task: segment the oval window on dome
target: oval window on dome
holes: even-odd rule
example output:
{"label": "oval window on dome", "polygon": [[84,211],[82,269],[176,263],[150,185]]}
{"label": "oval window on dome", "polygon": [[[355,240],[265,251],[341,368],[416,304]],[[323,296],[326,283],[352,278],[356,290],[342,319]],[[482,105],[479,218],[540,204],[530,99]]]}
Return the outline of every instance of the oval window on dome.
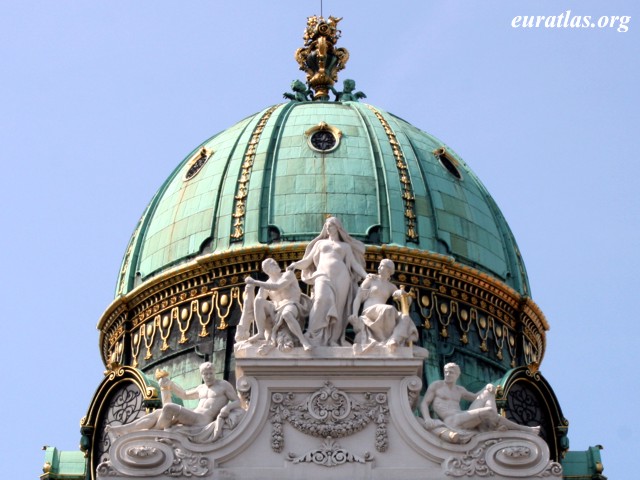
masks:
{"label": "oval window on dome", "polygon": [[434,156],[438,159],[441,165],[452,175],[459,180],[462,180],[462,175],[460,171],[457,166],[458,162],[454,157],[447,152],[445,147],[441,147],[433,151]]}
{"label": "oval window on dome", "polygon": [[339,145],[342,134],[340,130],[335,127],[331,126],[324,122],[321,122],[320,124],[307,130],[305,133],[309,147],[317,152],[328,153],[335,150]]}
{"label": "oval window on dome", "polygon": [[203,147],[199,152],[192,156],[188,163],[189,167],[186,173],[185,172],[184,180],[187,181],[191,179],[197,175],[203,167],[214,152],[207,149],[208,148]]}

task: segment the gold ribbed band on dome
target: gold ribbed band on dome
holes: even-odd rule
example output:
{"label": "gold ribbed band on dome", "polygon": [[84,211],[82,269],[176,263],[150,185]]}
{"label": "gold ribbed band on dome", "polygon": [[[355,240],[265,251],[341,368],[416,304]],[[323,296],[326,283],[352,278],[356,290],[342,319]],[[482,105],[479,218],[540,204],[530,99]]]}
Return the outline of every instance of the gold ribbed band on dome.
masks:
{"label": "gold ribbed band on dome", "polygon": [[240,241],[244,235],[244,224],[246,213],[246,202],[248,194],[249,183],[255,159],[258,144],[267,122],[273,113],[280,105],[280,104],[271,107],[263,114],[253,131],[245,152],[240,174],[237,184],[234,200],[234,204],[232,216],[234,218],[233,231],[231,234],[231,241],[234,242]]}
{"label": "gold ribbed band on dome", "polygon": [[[101,353],[105,363],[128,364],[142,367],[184,349],[193,347],[205,337],[210,337],[236,323],[241,313],[245,276],[261,275],[261,261],[268,257],[274,258],[282,268],[302,257],[306,243],[295,243],[286,245],[258,246],[207,255],[150,279],[126,295],[117,299],[107,310],[99,322]],[[535,303],[493,277],[458,263],[451,257],[403,247],[389,246],[376,247],[368,246],[366,252],[367,270],[374,273],[380,260],[388,258],[395,262],[396,272],[392,281],[415,293],[414,313],[419,315],[422,328],[434,331],[442,341],[455,341],[462,347],[477,345],[478,353],[506,366],[539,365],[544,355],[545,345],[545,331],[549,328],[544,316]]]}
{"label": "gold ribbed band on dome", "polygon": [[382,125],[387,136],[395,158],[402,191],[402,196],[404,207],[404,211],[406,230],[406,241],[411,242],[418,243],[418,235],[415,210],[415,198],[409,172],[405,158],[396,136],[392,128],[380,112],[371,105],[366,105],[376,116]]}

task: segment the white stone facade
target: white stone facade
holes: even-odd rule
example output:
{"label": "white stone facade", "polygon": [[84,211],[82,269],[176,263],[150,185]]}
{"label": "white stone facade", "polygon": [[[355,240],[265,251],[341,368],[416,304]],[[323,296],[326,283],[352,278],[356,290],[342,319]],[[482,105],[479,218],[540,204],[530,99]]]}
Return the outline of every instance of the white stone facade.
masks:
{"label": "white stone facade", "polygon": [[544,477],[562,478],[562,466],[549,460],[549,450],[543,439],[527,432],[509,430],[478,433],[466,444],[447,443],[425,429],[423,420],[416,415],[421,387],[420,373],[425,351],[402,346],[391,355],[383,346],[358,356],[348,347],[316,347],[310,353],[299,347],[286,354],[273,349],[267,356],[259,354],[257,347],[250,346],[236,351],[238,393],[245,403],[247,413],[236,428],[212,443],[192,443],[185,434],[171,430],[147,430],[125,434],[115,439],[110,451],[111,460],[97,467],[97,478],[133,478],[164,479],[180,477],[193,477],[207,479],[246,479],[311,480],[346,478],[357,480],[482,478],[513,479]]}

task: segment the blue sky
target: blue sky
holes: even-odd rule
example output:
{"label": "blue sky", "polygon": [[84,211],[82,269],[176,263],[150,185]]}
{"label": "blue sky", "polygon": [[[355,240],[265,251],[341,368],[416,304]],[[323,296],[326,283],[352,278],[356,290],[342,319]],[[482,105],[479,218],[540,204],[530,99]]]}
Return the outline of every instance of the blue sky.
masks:
{"label": "blue sky", "polygon": [[[79,424],[104,371],[98,353],[97,320],[112,300],[117,273],[131,232],[151,196],[179,161],[204,139],[267,106],[280,102],[292,79],[303,79],[293,58],[308,15],[319,13],[319,1],[67,1],[6,0],[0,4],[0,153],[4,174],[0,176],[2,289],[5,339],[0,358],[5,367],[2,411],[11,413],[3,428],[3,474],[8,478],[33,478],[41,473],[44,444],[75,450],[79,437]],[[370,103],[399,116],[446,142],[471,166],[497,201],[516,236],[528,270],[533,296],[551,324],[541,371],[554,388],[569,424],[572,450],[602,443],[606,476],[629,479],[639,435],[640,422],[629,414],[638,393],[636,311],[640,205],[638,175],[640,6],[632,0],[430,0],[389,2],[324,0],[324,13],[343,17],[341,45],[350,50],[351,58],[341,78],[354,78]],[[626,33],[607,28],[511,28],[512,18],[521,15],[558,15],[570,9],[572,16],[632,16]]]}

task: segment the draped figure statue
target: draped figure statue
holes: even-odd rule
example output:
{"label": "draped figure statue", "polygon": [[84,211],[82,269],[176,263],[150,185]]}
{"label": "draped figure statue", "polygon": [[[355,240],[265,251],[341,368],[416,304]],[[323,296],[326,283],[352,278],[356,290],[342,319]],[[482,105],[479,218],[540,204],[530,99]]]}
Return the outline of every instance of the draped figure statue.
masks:
{"label": "draped figure statue", "polygon": [[[390,296],[402,303],[402,297],[408,297],[412,295],[405,292],[403,285],[400,289],[389,280],[395,271],[395,264],[389,259],[382,259],[378,268],[378,274],[368,274],[362,283],[353,302],[352,313],[347,320],[352,324],[355,332],[354,347],[354,353],[363,353],[375,346],[385,346],[389,351],[394,352],[398,346],[411,346],[413,342],[418,341],[418,332],[409,314],[409,305],[410,299],[406,298],[406,311],[400,312],[392,305],[386,304]],[[362,305],[362,314],[358,314]]]}
{"label": "draped figure statue", "polygon": [[363,243],[353,238],[347,233],[338,219],[334,217],[328,217],[320,234],[308,244],[302,259],[287,266],[288,270],[300,269],[303,282],[314,286],[313,303],[309,316],[309,322],[306,335],[312,345],[323,346],[334,346],[345,345],[345,333],[347,321],[354,296],[358,288],[358,281],[366,277],[364,253],[366,248]]}

